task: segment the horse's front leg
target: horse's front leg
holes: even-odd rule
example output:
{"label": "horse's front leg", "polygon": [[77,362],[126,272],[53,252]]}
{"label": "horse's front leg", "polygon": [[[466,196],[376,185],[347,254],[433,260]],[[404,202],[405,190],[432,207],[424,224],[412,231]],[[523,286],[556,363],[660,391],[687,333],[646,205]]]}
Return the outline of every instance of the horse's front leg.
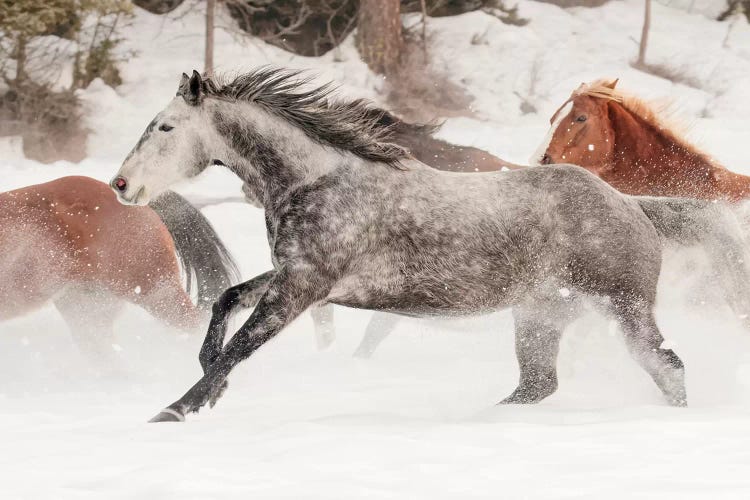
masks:
{"label": "horse's front leg", "polygon": [[243,283],[233,286],[226,290],[214,304],[212,310],[212,315],[206,336],[199,354],[199,360],[205,374],[222,351],[229,320],[232,314],[240,307],[248,308],[255,307],[262,296],[266,291],[271,280],[276,274],[276,270],[271,270]]}
{"label": "horse's front leg", "polygon": [[154,417],[151,422],[172,421],[182,421],[187,413],[196,412],[220,391],[227,376],[237,364],[247,358],[262,345],[273,337],[311,305],[325,298],[331,288],[331,283],[307,266],[300,269],[293,267],[286,267],[278,272],[271,279],[265,292],[248,320],[231,339],[208,369],[204,376],[181,398]]}

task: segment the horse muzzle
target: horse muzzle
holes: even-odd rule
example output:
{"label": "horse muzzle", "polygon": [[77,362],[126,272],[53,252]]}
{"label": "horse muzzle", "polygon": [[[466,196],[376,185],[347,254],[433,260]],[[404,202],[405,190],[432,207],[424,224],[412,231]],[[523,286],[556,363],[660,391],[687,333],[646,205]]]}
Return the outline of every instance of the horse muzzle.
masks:
{"label": "horse muzzle", "polygon": [[[118,175],[110,181],[110,186],[116,194],[119,202],[126,205],[145,205],[145,202],[141,202],[144,194],[145,188],[142,186],[136,190],[132,189],[126,178]],[[129,192],[134,192],[134,194],[128,195]]]}

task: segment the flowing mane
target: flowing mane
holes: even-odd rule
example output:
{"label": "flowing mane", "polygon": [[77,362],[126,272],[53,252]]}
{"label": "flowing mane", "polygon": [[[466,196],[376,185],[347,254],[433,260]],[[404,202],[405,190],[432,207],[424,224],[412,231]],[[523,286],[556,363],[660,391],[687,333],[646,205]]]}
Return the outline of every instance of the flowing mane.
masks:
{"label": "flowing mane", "polygon": [[330,83],[315,87],[310,85],[312,78],[303,75],[303,71],[263,67],[241,75],[229,81],[221,77],[217,79],[204,79],[204,89],[206,95],[226,100],[252,102],[261,106],[270,113],[280,117],[301,129],[311,139],[321,144],[348,151],[364,159],[384,163],[396,168],[401,168],[400,160],[410,157],[407,150],[390,142],[395,128],[402,121],[375,106],[365,99],[346,100],[332,97],[336,88]]}
{"label": "flowing mane", "polygon": [[584,95],[613,101],[619,104],[628,111],[654,127],[669,140],[692,153],[701,157],[706,161],[720,168],[725,168],[715,163],[713,159],[685,138],[688,127],[683,120],[679,119],[672,103],[666,102],[648,101],[612,87],[612,81],[601,79],[587,84],[583,84],[573,92],[572,97]]}

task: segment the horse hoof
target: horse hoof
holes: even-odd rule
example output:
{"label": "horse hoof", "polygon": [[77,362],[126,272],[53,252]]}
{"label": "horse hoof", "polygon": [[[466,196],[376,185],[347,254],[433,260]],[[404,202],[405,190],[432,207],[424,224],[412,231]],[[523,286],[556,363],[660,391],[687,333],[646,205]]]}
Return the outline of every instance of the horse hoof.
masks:
{"label": "horse hoof", "polygon": [[515,397],[509,396],[498,402],[497,405],[508,405],[525,404],[528,403],[524,400]]}
{"label": "horse hoof", "polygon": [[668,401],[669,404],[674,407],[686,407],[688,406],[686,398],[673,398]]}
{"label": "horse hoof", "polygon": [[184,422],[186,417],[179,412],[170,408],[166,408],[154,417],[148,421],[149,423],[164,422]]}
{"label": "horse hoof", "polygon": [[539,391],[530,391],[521,389],[517,389],[510,395],[499,402],[498,405],[535,404],[541,401],[556,391],[552,387],[551,390],[541,392]]}

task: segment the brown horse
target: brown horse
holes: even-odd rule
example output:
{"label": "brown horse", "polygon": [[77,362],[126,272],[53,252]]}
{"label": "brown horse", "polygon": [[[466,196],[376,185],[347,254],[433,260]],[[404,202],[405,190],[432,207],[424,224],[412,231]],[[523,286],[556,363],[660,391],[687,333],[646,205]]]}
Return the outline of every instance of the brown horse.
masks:
{"label": "brown horse", "polygon": [[371,106],[367,111],[381,124],[391,128],[391,141],[407,149],[412,156],[423,163],[439,170],[462,172],[485,172],[498,171],[504,168],[512,170],[523,167],[499,158],[484,150],[475,147],[458,145],[433,137],[442,125],[426,124],[416,124],[405,121],[385,110]]}
{"label": "brown horse", "polygon": [[573,163],[584,167],[620,191],[628,194],[696,198],[709,200],[722,199],[737,201],[750,196],[750,177],[731,172],[683,139],[676,126],[661,118],[653,106],[638,98],[616,90],[617,80],[609,81],[600,80],[589,84],[582,84],[549,120],[552,126],[546,139],[532,158],[531,164]]}
{"label": "brown horse", "polygon": [[[107,359],[115,316],[126,301],[137,304],[162,321],[184,330],[194,330],[201,326],[213,301],[237,278],[236,267],[207,220],[185,200],[175,193],[159,198],[149,207],[127,207],[119,203],[108,185],[87,177],[70,176],[0,194],[0,302],[0,321],[28,313],[52,301],[69,325],[73,338],[85,353],[100,360]],[[189,289],[183,289],[180,262],[190,288],[194,281],[198,287],[198,306],[192,303]]]}

